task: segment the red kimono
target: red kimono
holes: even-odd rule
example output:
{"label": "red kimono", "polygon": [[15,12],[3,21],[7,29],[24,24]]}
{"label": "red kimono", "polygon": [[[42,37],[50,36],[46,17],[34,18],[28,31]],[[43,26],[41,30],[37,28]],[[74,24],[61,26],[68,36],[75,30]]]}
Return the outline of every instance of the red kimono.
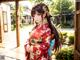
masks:
{"label": "red kimono", "polygon": [[26,60],[49,60],[48,50],[50,46],[50,45],[51,31],[48,25],[48,23],[42,25],[38,25],[30,34],[30,38],[29,36],[28,42],[26,42],[25,47],[25,54]]}

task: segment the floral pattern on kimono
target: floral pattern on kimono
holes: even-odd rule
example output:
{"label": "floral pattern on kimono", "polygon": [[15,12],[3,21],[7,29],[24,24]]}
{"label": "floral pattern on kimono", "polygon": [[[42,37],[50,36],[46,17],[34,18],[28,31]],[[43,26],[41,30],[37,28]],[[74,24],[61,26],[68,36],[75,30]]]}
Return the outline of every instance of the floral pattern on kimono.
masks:
{"label": "floral pattern on kimono", "polygon": [[[26,60],[49,60],[48,50],[50,46],[50,45],[51,31],[48,25],[48,23],[42,25],[38,25],[32,32],[31,30],[30,36],[28,40],[28,42],[26,42],[25,47],[25,52]],[[26,48],[29,46],[30,47],[28,52]]]}

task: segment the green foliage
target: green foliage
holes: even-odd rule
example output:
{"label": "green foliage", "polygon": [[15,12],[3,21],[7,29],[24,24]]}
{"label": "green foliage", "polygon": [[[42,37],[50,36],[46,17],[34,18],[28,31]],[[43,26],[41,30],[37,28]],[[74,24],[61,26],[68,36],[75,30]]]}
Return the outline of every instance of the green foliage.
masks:
{"label": "green foliage", "polygon": [[14,31],[16,27],[16,24],[12,25],[11,26],[11,30]]}
{"label": "green foliage", "polygon": [[61,11],[65,13],[72,12],[74,10],[70,10],[70,7],[74,4],[68,0],[61,0]]}
{"label": "green foliage", "polygon": [[62,23],[61,26],[61,28],[72,28],[74,27],[69,24],[67,23]]}
{"label": "green foliage", "polygon": [[44,1],[45,0],[35,0],[35,2],[40,2],[40,3]]}
{"label": "green foliage", "polygon": [[75,3],[68,0],[54,0],[53,2],[52,0],[52,4],[51,2],[49,9],[50,7],[50,11],[52,15],[57,15],[61,13],[70,13],[74,11],[74,6],[75,8],[74,4]]}
{"label": "green foliage", "polygon": [[[12,12],[11,17],[12,21],[11,22],[11,26],[12,24],[11,29],[12,31],[15,30],[16,26],[16,14],[15,5],[11,5]],[[24,22],[23,20],[22,19],[23,16],[23,12],[27,9],[28,9],[28,8],[20,5],[19,8],[19,13],[18,14],[20,18],[20,21],[21,21],[21,20],[23,21],[21,22],[20,23],[20,25],[21,29],[23,26],[21,24],[25,23]]]}
{"label": "green foliage", "polygon": [[67,32],[61,33],[63,34],[63,36],[67,36]]}
{"label": "green foliage", "polygon": [[74,44],[74,36],[69,36],[69,42],[67,43],[71,44],[69,45]]}
{"label": "green foliage", "polygon": [[65,48],[59,52],[56,56],[56,60],[73,60],[73,47],[68,47],[70,48]]}
{"label": "green foliage", "polygon": [[63,45],[66,40],[67,36],[67,32],[63,32],[65,33],[60,32],[59,34],[61,43],[62,43]]}
{"label": "green foliage", "polygon": [[30,0],[30,2],[37,3],[35,4],[40,3],[44,2],[44,0]]}
{"label": "green foliage", "polygon": [[12,16],[11,27],[12,32],[14,29],[15,31],[16,25],[16,14],[14,10],[11,16]]}
{"label": "green foliage", "polygon": [[68,13],[73,12],[75,8],[74,9],[75,5],[74,7],[74,1],[66,0],[30,0],[30,2],[34,2],[34,4],[37,3],[35,4],[40,3],[44,3],[48,5],[50,12],[52,15],[56,15],[64,12],[64,13]]}

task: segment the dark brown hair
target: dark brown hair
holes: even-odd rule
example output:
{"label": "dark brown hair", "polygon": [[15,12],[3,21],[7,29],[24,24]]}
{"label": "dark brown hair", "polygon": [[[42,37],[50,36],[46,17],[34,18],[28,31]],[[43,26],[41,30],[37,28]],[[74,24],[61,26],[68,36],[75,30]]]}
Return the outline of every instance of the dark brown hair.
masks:
{"label": "dark brown hair", "polygon": [[[51,28],[51,33],[54,34],[55,42],[55,44],[54,49],[55,49],[59,48],[60,44],[59,37],[59,35],[55,27],[54,26],[51,22],[51,17],[53,16],[46,14],[45,19],[46,17],[49,25],[50,30]],[[36,11],[42,15],[46,12],[49,12],[49,10],[47,6],[48,5],[43,4],[45,3],[42,3],[38,4],[32,8],[31,13],[31,14],[33,18],[36,13]],[[43,9],[43,7],[44,7],[44,8]]]}

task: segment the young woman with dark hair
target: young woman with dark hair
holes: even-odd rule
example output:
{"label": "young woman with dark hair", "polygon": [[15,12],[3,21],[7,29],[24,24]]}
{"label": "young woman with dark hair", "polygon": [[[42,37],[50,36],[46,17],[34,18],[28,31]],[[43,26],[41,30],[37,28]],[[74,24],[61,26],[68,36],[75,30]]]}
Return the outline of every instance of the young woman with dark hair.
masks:
{"label": "young woman with dark hair", "polygon": [[53,17],[49,14],[49,10],[47,6],[48,5],[46,5],[42,3],[38,4],[32,8],[31,13],[33,19],[36,25],[33,29],[31,33],[30,32],[30,36],[27,43],[25,45],[25,52],[26,60],[51,60],[51,49],[55,50],[54,49],[56,50],[60,45],[59,37],[58,33],[56,29],[52,24],[51,21],[51,17]]}

